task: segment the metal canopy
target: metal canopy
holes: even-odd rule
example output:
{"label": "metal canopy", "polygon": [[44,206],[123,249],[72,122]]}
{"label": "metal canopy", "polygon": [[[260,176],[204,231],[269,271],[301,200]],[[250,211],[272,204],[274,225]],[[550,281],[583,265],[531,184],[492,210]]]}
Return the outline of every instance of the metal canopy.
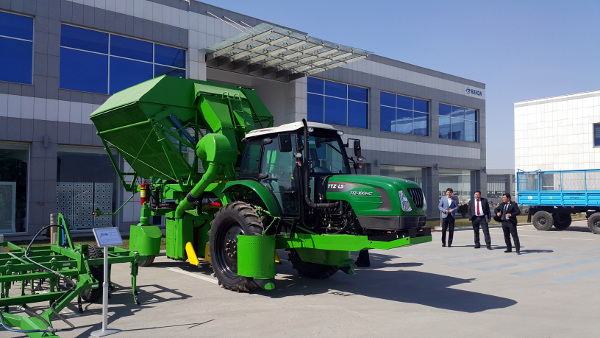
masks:
{"label": "metal canopy", "polygon": [[369,52],[364,50],[341,45],[311,37],[305,34],[269,24],[262,23],[239,34],[207,48],[206,61],[208,66],[283,81],[288,81],[317,73],[368,57]]}

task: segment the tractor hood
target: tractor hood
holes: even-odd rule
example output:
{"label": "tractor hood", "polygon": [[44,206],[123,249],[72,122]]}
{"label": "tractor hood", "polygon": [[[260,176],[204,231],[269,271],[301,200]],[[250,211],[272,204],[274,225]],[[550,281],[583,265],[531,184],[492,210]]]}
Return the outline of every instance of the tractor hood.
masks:
{"label": "tractor hood", "polygon": [[[363,228],[394,231],[424,225],[426,218],[426,203],[422,190],[419,185],[411,181],[391,177],[359,175],[336,175],[329,178],[327,185],[326,198],[330,201],[346,201],[351,205]],[[402,205],[401,196],[406,197],[404,211]],[[411,206],[406,205],[406,199]]]}

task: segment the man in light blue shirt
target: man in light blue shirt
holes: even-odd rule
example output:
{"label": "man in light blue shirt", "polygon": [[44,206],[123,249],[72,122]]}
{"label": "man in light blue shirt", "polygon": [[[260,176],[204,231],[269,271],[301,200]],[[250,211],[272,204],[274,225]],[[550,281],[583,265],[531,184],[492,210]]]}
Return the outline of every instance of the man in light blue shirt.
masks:
{"label": "man in light blue shirt", "polygon": [[442,196],[439,203],[438,208],[442,213],[442,246],[445,247],[446,245],[446,231],[449,230],[448,247],[452,246],[453,237],[455,221],[455,215],[458,208],[458,203],[456,199],[453,195],[453,188],[446,188],[446,196]]}

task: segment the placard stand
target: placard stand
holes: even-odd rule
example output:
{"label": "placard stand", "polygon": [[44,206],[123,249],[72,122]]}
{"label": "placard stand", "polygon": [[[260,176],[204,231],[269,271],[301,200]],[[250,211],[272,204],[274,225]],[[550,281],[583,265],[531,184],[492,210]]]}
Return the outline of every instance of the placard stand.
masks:
{"label": "placard stand", "polygon": [[103,318],[101,330],[92,331],[91,336],[96,337],[100,337],[120,332],[120,329],[108,329],[107,326],[108,304],[108,288],[109,284],[108,261],[108,246],[120,245],[124,244],[120,234],[118,228],[94,228],[93,231],[98,245],[104,248],[104,280],[102,285],[103,289],[103,309],[102,314]]}

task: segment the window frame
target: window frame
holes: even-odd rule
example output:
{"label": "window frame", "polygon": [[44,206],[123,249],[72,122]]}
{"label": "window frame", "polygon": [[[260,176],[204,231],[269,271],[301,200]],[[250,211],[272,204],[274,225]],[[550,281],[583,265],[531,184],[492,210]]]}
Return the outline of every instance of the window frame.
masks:
{"label": "window frame", "polygon": [[[448,103],[438,102],[438,138],[440,139],[478,143],[480,142],[480,123],[479,118],[480,114],[480,110],[475,108],[463,106]],[[462,124],[462,138],[454,138],[452,125],[456,123]],[[449,127],[448,137],[443,137],[441,133],[441,128],[442,124],[440,123],[441,119],[448,119],[449,123],[443,125]],[[473,123],[475,124],[475,130],[474,140],[468,140],[467,137],[468,125]],[[449,110],[447,114],[441,114],[442,110],[446,111],[445,107],[442,109],[443,106],[447,106]],[[474,112],[474,119],[468,118],[469,112]]]}
{"label": "window frame", "polygon": [[[592,132],[593,142],[593,146],[596,147],[600,147],[600,123],[593,123]],[[598,138],[597,139],[596,134],[598,134]],[[598,131],[597,129],[598,127]]]}
{"label": "window frame", "polygon": [[[380,131],[397,134],[430,137],[431,135],[431,100],[414,96],[396,93],[382,90],[380,93]],[[391,130],[391,125],[389,131],[382,129],[382,114],[383,108],[393,109],[396,122],[398,119],[398,114],[399,110],[405,112],[411,112],[412,116],[411,122],[412,124],[411,133],[399,132],[397,127],[395,132]],[[427,116],[426,120],[427,124],[425,135],[415,133],[415,124],[417,116],[415,114],[425,115]],[[394,106],[382,103],[382,94],[393,95],[395,103]],[[415,100],[425,101],[427,105],[427,112],[416,110]],[[408,109],[408,107],[400,106],[398,102],[399,97],[410,99],[412,100],[411,104],[412,108]]]}
{"label": "window frame", "polygon": [[[369,88],[362,86],[336,81],[314,77],[307,77],[307,119],[311,122],[316,122],[336,125],[353,128],[370,129],[369,116],[369,112],[370,104],[369,100],[370,96]],[[331,105],[336,100],[340,100],[344,101],[345,107],[345,124],[341,124],[336,122],[329,122],[326,120],[327,116],[327,109],[328,101]],[[366,105],[365,109],[364,126],[357,126],[350,123],[351,106],[350,101],[359,105]],[[310,118],[310,114],[309,110],[311,106],[309,103],[310,98],[319,97],[321,104],[321,108],[319,114],[321,114],[321,118],[317,120]],[[345,94],[343,98],[337,94],[327,92],[327,83],[331,83],[333,86],[328,88],[334,88],[340,85],[345,86]],[[354,88],[363,89],[366,91],[365,97],[366,101],[360,101],[354,97],[352,98],[349,96],[356,96],[356,93],[352,93],[350,87]],[[322,81],[322,86],[320,90],[316,91],[311,91],[312,85],[308,83],[308,82],[313,80]],[[354,107],[358,107],[356,104]]]}
{"label": "window frame", "polygon": [[35,53],[34,49],[35,33],[35,17],[33,16],[1,10],[0,9],[0,13],[31,19],[31,40],[21,37],[0,34],[0,38],[9,40],[25,42],[30,43],[31,51],[30,59],[31,61],[29,69],[29,82],[23,82],[0,78],[0,82],[18,83],[21,84],[33,85],[34,69],[34,59]]}
{"label": "window frame", "polygon": [[[81,91],[106,95],[110,95],[129,87],[121,88],[115,83],[111,83],[113,79],[111,76],[111,64],[113,60],[122,60],[136,62],[141,64],[150,65],[151,69],[151,77],[143,81],[158,77],[159,69],[170,69],[176,71],[182,71],[185,79],[188,75],[187,63],[188,58],[186,49],[155,42],[148,40],[113,33],[70,24],[62,23],[61,25],[60,48],[62,53],[63,49],[99,55],[105,58],[108,65],[106,76],[106,90],[102,92],[89,91],[78,88],[72,88],[73,86],[69,88],[63,87],[62,78],[63,80],[63,69],[61,66],[61,72],[59,76],[59,85],[60,89]],[[96,32],[107,35],[107,53],[63,45],[63,27],[66,26]],[[123,56],[119,55],[119,53],[113,54],[112,48],[112,41],[113,37],[128,39],[151,44],[152,54],[152,61]],[[156,60],[157,56],[156,50],[157,46],[169,48],[176,50],[183,51],[183,67],[171,65],[167,65]],[[112,89],[117,86],[117,89]]]}

